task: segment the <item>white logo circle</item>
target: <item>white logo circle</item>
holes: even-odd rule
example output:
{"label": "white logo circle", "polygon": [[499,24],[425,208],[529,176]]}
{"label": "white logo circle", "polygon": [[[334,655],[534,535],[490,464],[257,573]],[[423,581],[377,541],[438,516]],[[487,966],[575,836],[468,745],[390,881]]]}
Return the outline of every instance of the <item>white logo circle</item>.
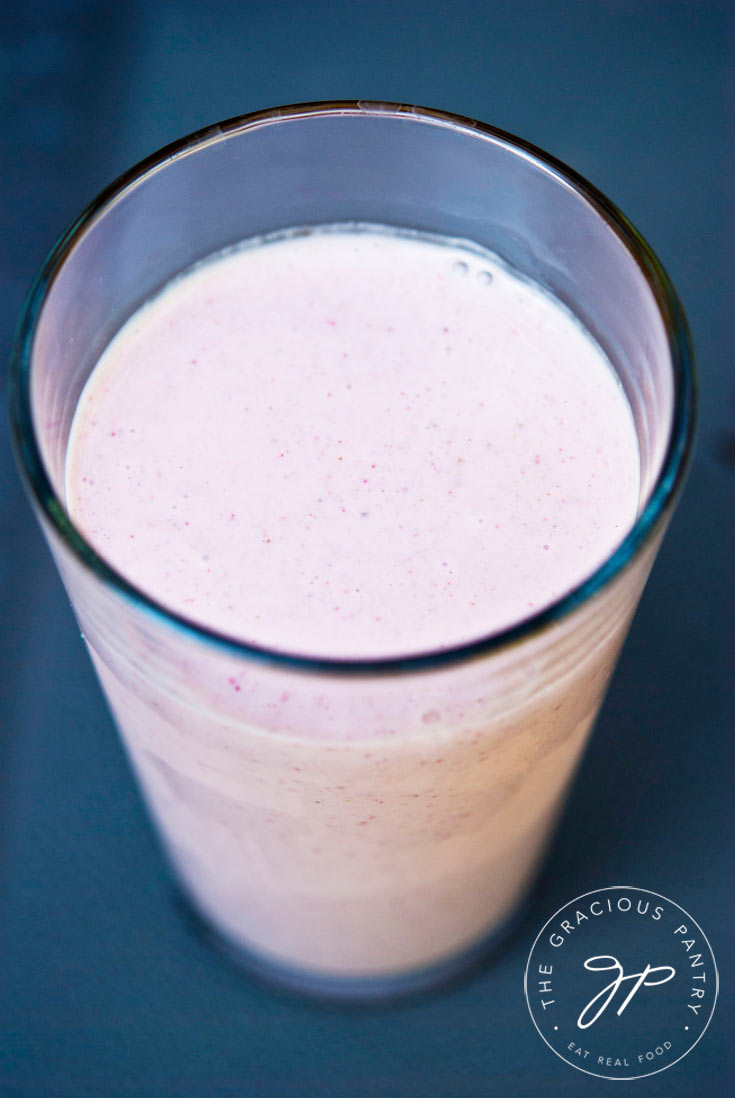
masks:
{"label": "white logo circle", "polygon": [[560,1058],[584,1073],[603,1078],[634,1079],[656,1074],[678,1062],[699,1042],[711,1019],[717,998],[719,978],[712,949],[700,926],[683,908],[660,894],[629,886],[613,886],[586,893],[561,907],[544,925],[531,949],[523,982],[530,1015],[541,1037]]}

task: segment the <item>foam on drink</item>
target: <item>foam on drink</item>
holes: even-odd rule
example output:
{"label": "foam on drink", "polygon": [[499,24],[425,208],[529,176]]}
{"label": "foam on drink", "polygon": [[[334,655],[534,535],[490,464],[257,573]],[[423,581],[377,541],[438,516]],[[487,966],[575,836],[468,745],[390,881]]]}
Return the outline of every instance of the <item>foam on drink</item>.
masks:
{"label": "foam on drink", "polygon": [[590,575],[622,539],[635,518],[639,487],[636,437],[630,411],[616,376],[597,345],[560,304],[480,251],[405,234],[345,230],[295,235],[221,256],[181,278],[129,321],[101,358],[80,401],[69,446],[67,500],[75,521],[102,556],[142,590],[192,620],[251,643],[312,656],[371,658],[445,648],[485,636],[532,615]]}

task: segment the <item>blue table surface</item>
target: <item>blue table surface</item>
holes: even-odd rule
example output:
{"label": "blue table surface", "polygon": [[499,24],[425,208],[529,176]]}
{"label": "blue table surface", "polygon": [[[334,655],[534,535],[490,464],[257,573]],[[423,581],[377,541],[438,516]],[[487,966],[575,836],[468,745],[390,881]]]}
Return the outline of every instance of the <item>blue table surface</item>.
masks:
{"label": "blue table surface", "polygon": [[680,0],[456,0],[353,5],[246,2],[39,0],[6,4],[0,17],[2,235],[0,321],[6,350],[30,280],[56,236],[98,190],[131,164],[177,136],[222,118],[275,104],[333,98],[385,99],[426,104],[481,118],[546,148],[592,180],[630,216],[665,264],[688,311],[700,367],[701,398],[698,446],[688,486],[652,576],[550,856],[523,922],[501,955],[455,987],[413,1002],[359,1010],[320,1006],[255,985],[202,946],[171,902],[168,878],[55,572],[12,467],[3,411],[0,468],[0,1095],[4,1098],[218,1098],[226,1096],[417,1097],[603,1095],[615,1084],[584,1075],[555,1058],[531,1026],[521,986],[528,950],[542,924],[563,903],[594,888],[623,883],[660,892],[692,912],[712,943],[720,967],[721,995],[711,1026],[692,1053],[666,1072],[627,1084],[635,1095],[732,1094],[733,958],[732,912],[733,552],[732,490],[735,471],[734,391],[728,308],[732,309],[732,117],[727,116],[728,4]]}

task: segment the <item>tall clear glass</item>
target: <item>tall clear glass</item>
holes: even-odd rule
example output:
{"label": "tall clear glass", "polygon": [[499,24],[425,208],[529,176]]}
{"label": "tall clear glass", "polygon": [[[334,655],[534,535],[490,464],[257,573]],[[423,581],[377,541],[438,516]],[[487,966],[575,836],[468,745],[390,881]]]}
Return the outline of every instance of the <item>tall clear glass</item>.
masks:
{"label": "tall clear glass", "polygon": [[[194,135],[145,161],[102,194],[56,245],[31,293],[19,334],[12,375],[12,414],[20,468],[176,878],[206,928],[244,960],[297,987],[341,995],[383,994],[433,983],[459,970],[508,927],[534,877],[611,676],[618,653],[682,483],[694,423],[691,354],[682,310],[660,265],[623,216],[583,179],[539,150],[480,123],[435,111],[390,104],[345,102],[288,107],[235,119]],[[409,658],[365,661],[312,659],[260,649],[189,622],[133,587],[90,547],[69,517],[65,504],[64,467],[71,422],[81,390],[105,346],[130,315],[183,269],[230,244],[286,228],[340,222],[369,222],[475,241],[567,303],[604,349],[618,372],[633,413],[640,448],[641,492],[638,519],[622,545],[590,578],[546,611],[477,643]]]}

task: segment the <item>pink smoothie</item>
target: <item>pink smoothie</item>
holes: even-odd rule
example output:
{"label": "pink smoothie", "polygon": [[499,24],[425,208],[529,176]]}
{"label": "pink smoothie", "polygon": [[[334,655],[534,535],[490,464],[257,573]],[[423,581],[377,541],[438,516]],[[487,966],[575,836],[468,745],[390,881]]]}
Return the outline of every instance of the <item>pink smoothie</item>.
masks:
{"label": "pink smoothie", "polygon": [[636,439],[629,408],[611,367],[578,323],[547,296],[482,255],[411,237],[365,232],[321,232],[234,252],[182,279],[130,321],[105,353],[80,400],[68,453],[68,504],[74,519],[97,550],[138,587],[188,618],[258,645],[314,656],[371,657],[414,653],[457,645],[502,629],[548,605],[592,572],[621,540],[635,518],[639,483]]}
{"label": "pink smoothie", "polygon": [[[68,451],[67,502],[71,515],[96,550],[142,591],[194,622],[257,645],[308,656],[373,657],[422,653],[475,640],[536,613],[588,576],[625,537],[638,507],[639,462],[631,413],[611,367],[585,331],[559,303],[478,250],[388,232],[335,230],[298,235],[217,257],[180,279],[130,320],[102,357],[80,400]],[[302,973],[332,977],[391,976],[444,961],[503,926],[532,879],[612,670],[651,555],[643,553],[634,569],[565,618],[481,660],[403,675],[347,677],[264,665],[129,612],[125,602],[98,620],[89,599],[83,610],[89,648],[168,852],[193,902],[228,941]]]}

